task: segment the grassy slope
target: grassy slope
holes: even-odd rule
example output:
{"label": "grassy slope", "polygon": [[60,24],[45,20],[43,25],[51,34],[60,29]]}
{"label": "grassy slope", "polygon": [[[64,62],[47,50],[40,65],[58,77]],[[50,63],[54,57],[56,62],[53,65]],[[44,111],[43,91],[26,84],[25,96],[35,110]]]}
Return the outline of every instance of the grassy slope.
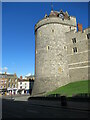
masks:
{"label": "grassy slope", "polygon": [[81,93],[88,93],[88,80],[84,80],[86,81],[81,81],[70,83],[57,89],[54,91],[47,93],[50,94],[58,94],[70,96]]}

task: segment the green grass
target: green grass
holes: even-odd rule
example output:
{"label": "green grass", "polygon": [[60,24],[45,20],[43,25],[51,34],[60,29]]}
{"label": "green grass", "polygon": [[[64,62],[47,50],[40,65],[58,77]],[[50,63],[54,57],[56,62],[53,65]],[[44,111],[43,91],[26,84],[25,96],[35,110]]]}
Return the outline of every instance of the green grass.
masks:
{"label": "green grass", "polygon": [[84,93],[88,93],[88,85],[90,81],[86,80],[85,81],[81,81],[70,83],[57,89],[54,91],[47,93],[47,95],[54,94],[66,95],[66,96],[70,97],[77,94]]}

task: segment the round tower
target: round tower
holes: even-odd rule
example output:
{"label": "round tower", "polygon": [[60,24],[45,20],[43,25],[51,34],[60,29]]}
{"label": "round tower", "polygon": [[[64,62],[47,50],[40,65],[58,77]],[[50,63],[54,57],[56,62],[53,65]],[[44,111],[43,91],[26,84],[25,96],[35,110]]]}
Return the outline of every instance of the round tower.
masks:
{"label": "round tower", "polygon": [[50,91],[55,90],[55,89],[68,83],[69,83],[69,72],[67,60],[67,40],[65,36],[65,32],[69,32],[72,29],[76,29],[76,18],[72,17],[69,16],[67,12],[64,13],[62,10],[59,12],[55,11],[51,11],[51,12],[49,16],[45,15],[46,16],[35,25],[35,81],[32,93],[32,96],[40,96]]}

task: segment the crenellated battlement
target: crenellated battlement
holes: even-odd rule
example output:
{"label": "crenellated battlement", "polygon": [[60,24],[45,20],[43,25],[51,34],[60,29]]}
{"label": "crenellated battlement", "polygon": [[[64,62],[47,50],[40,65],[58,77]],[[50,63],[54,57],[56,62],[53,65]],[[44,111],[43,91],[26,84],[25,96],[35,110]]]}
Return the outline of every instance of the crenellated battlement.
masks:
{"label": "crenellated battlement", "polygon": [[[60,24],[69,26],[73,26],[76,27],[76,18],[68,15],[69,16],[64,18],[65,15],[62,16],[64,17],[60,16],[61,13],[64,14],[66,13],[61,12],[57,13],[59,12],[54,12],[53,10],[53,14],[51,11],[51,14],[48,16],[45,15],[45,16],[42,20],[38,21],[36,25],[35,26],[35,31],[40,27],[47,24],[55,24],[53,23],[58,24]],[[56,13],[58,14],[55,14]],[[69,17],[69,18],[68,19],[68,17]]]}

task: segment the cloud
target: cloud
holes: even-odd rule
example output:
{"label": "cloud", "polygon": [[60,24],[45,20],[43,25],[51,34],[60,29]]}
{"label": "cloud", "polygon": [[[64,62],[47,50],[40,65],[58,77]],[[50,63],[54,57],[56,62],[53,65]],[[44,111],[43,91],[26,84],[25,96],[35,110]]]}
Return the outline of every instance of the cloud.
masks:
{"label": "cloud", "polygon": [[[5,72],[1,72],[0,70],[0,74],[4,74]],[[5,73],[8,74],[12,74],[7,72]]]}
{"label": "cloud", "polygon": [[9,69],[6,67],[4,67],[3,70],[6,71]]}
{"label": "cloud", "polygon": [[6,72],[8,73],[6,74],[12,74],[10,73]]}
{"label": "cloud", "polygon": [[33,74],[29,73],[26,75],[24,76],[31,76]]}

